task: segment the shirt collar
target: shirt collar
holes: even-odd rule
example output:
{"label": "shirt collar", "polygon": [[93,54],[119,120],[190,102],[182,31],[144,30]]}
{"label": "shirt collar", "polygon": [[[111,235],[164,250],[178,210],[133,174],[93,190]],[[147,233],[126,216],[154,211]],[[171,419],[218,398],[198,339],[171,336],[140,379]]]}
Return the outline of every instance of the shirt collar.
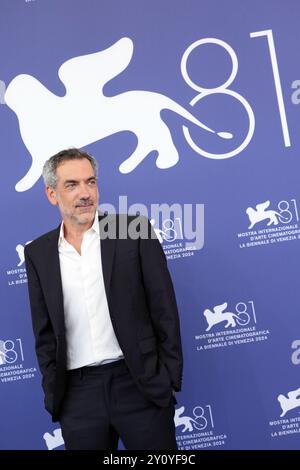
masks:
{"label": "shirt collar", "polygon": [[[99,228],[98,213],[96,210],[96,212],[93,224],[86,232],[93,231],[99,236],[100,231]],[[64,234],[64,225],[63,220],[60,226],[60,229],[58,241],[58,246],[59,246],[65,241]]]}

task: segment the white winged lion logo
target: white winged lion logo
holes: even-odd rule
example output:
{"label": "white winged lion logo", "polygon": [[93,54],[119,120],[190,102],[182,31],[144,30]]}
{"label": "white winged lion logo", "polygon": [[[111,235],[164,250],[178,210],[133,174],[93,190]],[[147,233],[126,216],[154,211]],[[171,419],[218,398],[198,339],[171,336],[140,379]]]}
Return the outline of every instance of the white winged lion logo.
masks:
{"label": "white winged lion logo", "polygon": [[[17,75],[8,86],[5,95],[5,103],[17,114],[22,139],[32,158],[32,164],[28,172],[16,185],[16,191],[25,191],[31,188],[41,175],[43,165],[49,157],[64,148],[73,147],[81,148],[113,134],[123,131],[129,131],[135,134],[137,141],[136,149],[120,166],[120,172],[125,173],[132,172],[151,151],[157,151],[156,166],[163,170],[176,164],[179,157],[169,129],[160,116],[161,111],[165,109],[173,111],[195,125],[211,133],[215,131],[201,122],[183,107],[163,94],[140,90],[127,91],[114,96],[106,96],[103,91],[105,84],[126,69],[133,55],[133,43],[130,38],[124,37],[103,51],[72,58],[63,63],[59,69],[58,75],[66,90],[64,97],[55,95],[33,76],[26,74]],[[232,138],[232,134],[225,132],[216,132],[219,137],[227,139]]]}

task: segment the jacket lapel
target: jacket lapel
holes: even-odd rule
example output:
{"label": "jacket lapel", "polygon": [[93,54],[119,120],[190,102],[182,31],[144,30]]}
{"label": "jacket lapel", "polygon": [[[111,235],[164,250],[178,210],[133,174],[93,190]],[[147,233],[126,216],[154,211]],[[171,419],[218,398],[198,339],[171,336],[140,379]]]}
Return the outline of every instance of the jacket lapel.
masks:
{"label": "jacket lapel", "polygon": [[[116,222],[116,216],[104,216],[102,213],[99,217],[99,226],[101,254],[102,267],[105,289],[107,298],[109,301],[109,296],[110,286],[112,271],[115,249],[116,235],[116,227],[114,231],[114,229]],[[111,232],[107,232],[112,229],[112,234]]]}
{"label": "jacket lapel", "polygon": [[51,293],[51,303],[53,307],[53,311],[55,315],[55,319],[58,323],[60,331],[64,330],[64,314],[63,297],[61,276],[59,259],[58,246],[58,240],[60,229],[60,225],[58,228],[50,233],[48,237],[48,244],[46,248],[47,253],[45,253],[47,261],[47,275],[49,279],[49,290]]}

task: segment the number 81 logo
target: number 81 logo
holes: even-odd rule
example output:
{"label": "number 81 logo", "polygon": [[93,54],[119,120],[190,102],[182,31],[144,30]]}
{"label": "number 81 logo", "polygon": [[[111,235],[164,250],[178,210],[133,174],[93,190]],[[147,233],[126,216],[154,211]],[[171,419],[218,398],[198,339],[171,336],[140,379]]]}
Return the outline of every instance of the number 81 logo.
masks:
{"label": "number 81 logo", "polygon": [[9,340],[0,340],[0,365],[7,364],[14,364],[18,359],[18,357],[19,353],[23,362],[24,360],[22,342],[20,338],[19,338],[15,340],[17,341]]}
{"label": "number 81 logo", "polygon": [[[217,153],[209,152],[202,148],[194,142],[187,127],[183,126],[184,135],[188,143],[194,151],[208,158],[217,159],[222,159],[229,158],[238,154],[247,146],[252,139],[255,127],[255,119],[253,111],[247,100],[241,95],[235,91],[229,89],[236,77],[238,70],[238,61],[236,53],[230,45],[223,41],[215,38],[205,38],[194,42],[187,48],[182,57],[181,64],[181,70],[183,78],[188,85],[198,93],[190,102],[191,106],[195,106],[200,101],[210,96],[217,95],[226,95],[232,98],[238,102],[246,112],[248,119],[248,130],[246,136],[238,146],[234,149],[225,153]],[[232,65],[231,72],[227,80],[222,84],[216,87],[206,88],[195,83],[191,79],[187,70],[187,62],[191,53],[198,47],[205,44],[214,44],[223,48],[229,55]],[[266,37],[268,44],[277,102],[283,137],[285,147],[290,147],[291,143],[289,130],[282,90],[280,75],[275,46],[272,30],[250,32],[250,38],[254,38]],[[229,139],[234,136],[228,132],[218,132],[218,136]]]}

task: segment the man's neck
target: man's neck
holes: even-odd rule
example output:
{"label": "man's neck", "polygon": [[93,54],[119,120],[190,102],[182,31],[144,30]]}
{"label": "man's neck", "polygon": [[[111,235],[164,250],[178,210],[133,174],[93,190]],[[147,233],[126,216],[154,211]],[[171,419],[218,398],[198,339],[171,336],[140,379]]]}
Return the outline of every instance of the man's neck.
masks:
{"label": "man's neck", "polygon": [[78,248],[78,244],[81,245],[81,242],[83,238],[85,232],[91,228],[94,222],[94,220],[88,223],[84,224],[73,223],[69,220],[63,220],[63,227],[64,237],[68,242],[72,244],[76,243],[76,244]]}
{"label": "man's neck", "polygon": [[88,224],[78,224],[74,225],[64,221],[63,222],[64,238],[68,239],[69,238],[73,238],[75,239],[82,238],[84,234],[93,224],[93,222],[92,222]]}

